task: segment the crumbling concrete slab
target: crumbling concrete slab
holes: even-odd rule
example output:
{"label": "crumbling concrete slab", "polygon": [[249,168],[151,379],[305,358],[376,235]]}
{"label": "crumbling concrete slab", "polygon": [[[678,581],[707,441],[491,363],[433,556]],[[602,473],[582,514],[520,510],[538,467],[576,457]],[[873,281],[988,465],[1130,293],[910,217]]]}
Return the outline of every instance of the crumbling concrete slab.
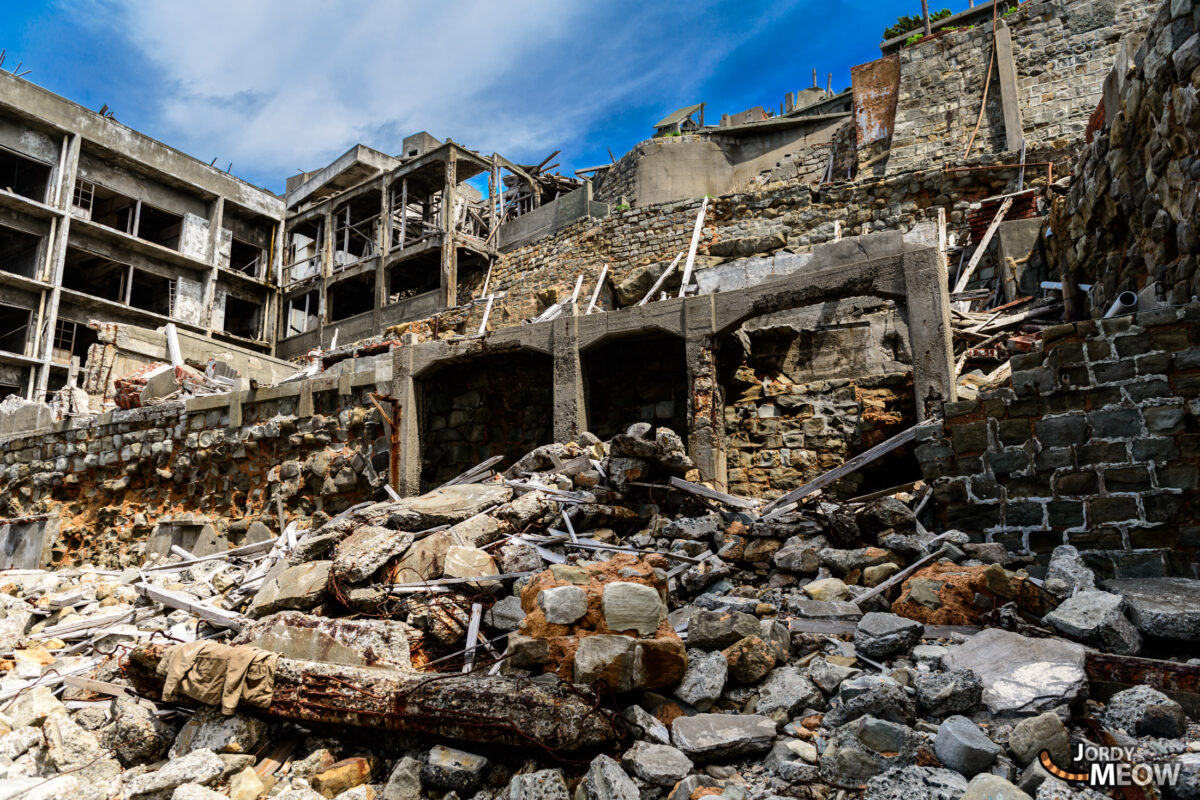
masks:
{"label": "crumbling concrete slab", "polygon": [[1085,670],[1086,649],[1074,643],[1054,638],[1037,639],[998,629],[986,629],[965,643],[951,648],[943,660],[946,667],[955,670],[970,669],[980,677],[984,686],[983,701],[995,714],[1016,715],[1037,714],[1064,703],[1069,703],[1086,695],[1087,681]]}

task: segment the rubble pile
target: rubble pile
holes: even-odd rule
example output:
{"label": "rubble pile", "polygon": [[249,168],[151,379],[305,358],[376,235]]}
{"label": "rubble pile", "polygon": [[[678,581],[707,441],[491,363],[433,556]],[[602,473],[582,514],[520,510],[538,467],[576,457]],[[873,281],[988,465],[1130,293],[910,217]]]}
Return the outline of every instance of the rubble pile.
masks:
{"label": "rubble pile", "polygon": [[702,485],[676,433],[642,423],[604,443],[593,436],[534,449],[501,475],[484,466],[422,496],[361,504],[304,531],[293,522],[277,537],[198,558],[179,547],[130,569],[11,570],[0,575],[0,798],[342,799],[617,800],[863,796],[869,798],[1102,797],[1060,776],[1089,769],[1076,755],[1083,746],[1121,747],[1130,762],[1180,767],[1166,797],[1200,797],[1199,681],[1200,582],[1185,579],[1099,580],[1071,546],[1057,548],[1047,568],[952,530],[929,532],[919,514],[930,489],[920,482],[842,503],[804,488],[771,503],[725,494]]}

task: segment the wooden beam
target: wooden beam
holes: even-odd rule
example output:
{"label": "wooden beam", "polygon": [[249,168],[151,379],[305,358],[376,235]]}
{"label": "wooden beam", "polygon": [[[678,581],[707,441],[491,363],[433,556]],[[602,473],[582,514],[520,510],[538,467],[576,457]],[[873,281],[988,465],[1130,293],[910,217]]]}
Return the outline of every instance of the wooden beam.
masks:
{"label": "wooden beam", "polygon": [[709,198],[705,195],[697,216],[685,264],[678,296],[684,297],[692,273],[695,257],[699,242],[708,205]]}
{"label": "wooden beam", "polygon": [[[964,291],[972,275],[987,249],[989,244],[1005,215],[1011,207],[1013,201],[1013,197],[1008,197],[1002,203],[971,258],[966,268],[959,277],[953,291],[958,292]],[[965,311],[969,309],[969,304],[960,302],[955,306],[961,310]]]}

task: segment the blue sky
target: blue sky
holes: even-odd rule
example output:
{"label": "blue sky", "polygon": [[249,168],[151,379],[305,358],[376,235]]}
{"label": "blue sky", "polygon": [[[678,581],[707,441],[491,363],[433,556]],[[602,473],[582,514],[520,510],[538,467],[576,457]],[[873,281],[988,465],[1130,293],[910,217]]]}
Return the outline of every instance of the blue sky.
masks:
{"label": "blue sky", "polygon": [[[823,85],[832,71],[835,89],[849,87],[849,67],[879,57],[880,33],[901,14],[920,14],[920,0],[694,0],[666,3],[577,0],[448,0],[442,3],[293,0],[31,0],[0,3],[0,46],[8,50],[3,69],[33,69],[27,79],[95,110],[107,103],[118,120],[205,161],[211,161],[256,184],[280,192],[288,175],[317,168],[359,142],[395,154],[404,135],[422,130],[484,152],[496,151],[520,163],[535,163],[557,148],[562,172],[609,162],[609,148],[618,157],[650,134],[653,122],[677,107],[704,100],[708,121],[758,105],[778,107],[787,91],[809,87],[814,66]],[[930,4],[960,11],[968,0]]]}

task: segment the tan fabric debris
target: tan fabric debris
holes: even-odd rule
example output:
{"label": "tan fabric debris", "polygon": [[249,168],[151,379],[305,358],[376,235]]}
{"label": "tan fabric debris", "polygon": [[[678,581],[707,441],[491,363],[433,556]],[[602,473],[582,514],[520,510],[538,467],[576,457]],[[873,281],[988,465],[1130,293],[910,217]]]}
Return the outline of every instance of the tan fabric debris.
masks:
{"label": "tan fabric debris", "polygon": [[220,705],[223,714],[232,715],[240,700],[261,709],[269,706],[274,689],[274,676],[278,654],[247,645],[233,647],[213,642],[199,641],[176,646],[169,649],[165,658],[166,674],[163,691],[163,699],[169,701],[177,699],[181,693],[197,701],[210,705]]}

